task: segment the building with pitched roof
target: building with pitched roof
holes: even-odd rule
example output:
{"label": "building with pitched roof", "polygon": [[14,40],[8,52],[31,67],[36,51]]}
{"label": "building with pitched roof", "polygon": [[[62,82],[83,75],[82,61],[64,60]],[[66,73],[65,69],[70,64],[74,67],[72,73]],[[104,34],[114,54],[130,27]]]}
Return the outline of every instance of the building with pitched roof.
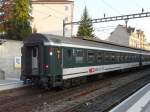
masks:
{"label": "building with pitched roof", "polygon": [[126,29],[126,27],[122,25],[118,25],[116,28],[111,34],[108,39],[108,41],[116,43],[123,45],[132,47],[136,48],[147,49],[145,50],[150,50],[150,45],[146,39],[145,36],[144,31],[140,30],[136,30],[136,29],[132,27],[127,27]]}

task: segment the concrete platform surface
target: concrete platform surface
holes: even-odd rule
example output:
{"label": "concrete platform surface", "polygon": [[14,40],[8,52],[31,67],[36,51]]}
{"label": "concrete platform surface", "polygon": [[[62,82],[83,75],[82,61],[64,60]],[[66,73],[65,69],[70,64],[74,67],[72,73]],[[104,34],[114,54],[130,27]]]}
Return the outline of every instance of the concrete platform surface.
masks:
{"label": "concrete platform surface", "polygon": [[0,80],[0,91],[7,90],[7,89],[11,89],[21,87],[25,86],[23,85],[23,81],[17,80]]}
{"label": "concrete platform surface", "polygon": [[112,112],[150,112],[150,83],[148,84],[144,87],[142,88],[134,94],[118,105],[111,110],[109,111]]}

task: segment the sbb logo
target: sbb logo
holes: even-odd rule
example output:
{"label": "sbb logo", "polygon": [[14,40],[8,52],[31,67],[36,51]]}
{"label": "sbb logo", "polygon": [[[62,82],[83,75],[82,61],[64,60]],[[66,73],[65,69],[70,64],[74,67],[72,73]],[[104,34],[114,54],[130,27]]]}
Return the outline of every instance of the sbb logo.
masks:
{"label": "sbb logo", "polygon": [[95,72],[95,68],[90,68],[89,71],[89,73],[91,73]]}

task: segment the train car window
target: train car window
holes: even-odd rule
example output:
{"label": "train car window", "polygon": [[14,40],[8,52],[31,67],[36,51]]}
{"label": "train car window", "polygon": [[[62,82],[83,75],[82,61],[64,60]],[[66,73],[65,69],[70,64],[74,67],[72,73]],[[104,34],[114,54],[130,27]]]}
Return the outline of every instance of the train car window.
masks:
{"label": "train car window", "polygon": [[75,49],[73,49],[72,54],[74,57],[76,53],[75,54]]}
{"label": "train car window", "polygon": [[111,54],[111,61],[115,61],[115,55],[113,54]]}
{"label": "train car window", "polygon": [[126,53],[125,57],[125,61],[128,61],[128,55]]}
{"label": "train car window", "polygon": [[129,59],[131,62],[132,58],[131,54],[129,54],[129,55]]}
{"label": "train car window", "polygon": [[136,55],[134,53],[134,61],[136,61]]}
{"label": "train car window", "polygon": [[70,49],[68,49],[67,52],[68,58],[71,58],[72,54],[72,50]]}
{"label": "train car window", "polygon": [[133,57],[131,53],[131,61],[133,61]]}
{"label": "train car window", "polygon": [[134,62],[136,59],[135,55],[134,54],[133,56]]}
{"label": "train car window", "polygon": [[128,60],[129,61],[131,61],[131,57],[129,53]]}
{"label": "train car window", "polygon": [[100,63],[102,62],[102,54],[103,53],[99,52],[97,54],[97,62]]}
{"label": "train car window", "polygon": [[124,62],[125,60],[125,56],[123,52],[121,55],[121,61]]}
{"label": "train car window", "polygon": [[112,54],[110,53],[108,53],[108,61],[111,62],[112,60]]}
{"label": "train car window", "polygon": [[145,62],[146,60],[146,54],[145,56]]}
{"label": "train car window", "polygon": [[146,61],[146,55],[144,55],[144,61]]}
{"label": "train car window", "polygon": [[115,53],[114,56],[114,60],[116,64],[118,61],[118,53]]}
{"label": "train car window", "polygon": [[148,56],[148,60],[150,60],[150,56]]}
{"label": "train car window", "polygon": [[142,59],[144,62],[144,55],[142,55]]}
{"label": "train car window", "polygon": [[145,59],[145,55],[142,56],[143,60]]}
{"label": "train car window", "polygon": [[117,62],[120,62],[120,53],[118,53],[117,52],[116,57]]}
{"label": "train car window", "polygon": [[133,61],[132,54],[130,54],[130,61]]}
{"label": "train car window", "polygon": [[108,62],[111,62],[112,60],[112,54],[110,53],[108,53]]}
{"label": "train car window", "polygon": [[128,53],[128,58],[127,60],[129,63],[130,59],[130,55]]}
{"label": "train car window", "polygon": [[76,52],[76,58],[75,56],[76,63],[83,63],[83,58],[84,54],[83,50],[79,49],[77,49]]}
{"label": "train car window", "polygon": [[93,63],[95,58],[94,51],[88,50],[88,55],[87,53],[88,57],[88,62]]}
{"label": "train car window", "polygon": [[34,47],[33,50],[33,57],[36,57],[37,55],[37,48]]}
{"label": "train car window", "polygon": [[104,52],[104,61],[105,63],[109,62],[109,54],[106,52]]}
{"label": "train car window", "polygon": [[134,61],[138,60],[137,59],[136,53],[134,56]]}
{"label": "train car window", "polygon": [[121,63],[123,60],[123,56],[121,54],[120,59]]}
{"label": "train car window", "polygon": [[139,59],[139,55],[136,56],[138,62]]}
{"label": "train car window", "polygon": [[111,52],[105,52],[105,55],[104,60],[107,64],[110,63],[114,62],[115,60],[115,54]]}
{"label": "train car window", "polygon": [[128,59],[128,54],[126,53],[125,60],[127,63]]}
{"label": "train car window", "polygon": [[120,60],[121,62],[124,61],[124,57],[122,52],[120,55]]}
{"label": "train car window", "polygon": [[112,61],[112,54],[110,53],[108,53],[108,60],[109,62]]}
{"label": "train car window", "polygon": [[147,56],[145,54],[145,62],[147,60]]}

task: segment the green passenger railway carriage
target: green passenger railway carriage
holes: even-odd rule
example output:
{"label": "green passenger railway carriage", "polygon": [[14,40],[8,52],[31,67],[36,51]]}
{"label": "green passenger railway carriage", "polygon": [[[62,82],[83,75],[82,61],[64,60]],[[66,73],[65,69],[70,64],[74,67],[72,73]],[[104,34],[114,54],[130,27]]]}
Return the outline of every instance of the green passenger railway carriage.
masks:
{"label": "green passenger railway carriage", "polygon": [[143,66],[148,65],[150,64],[150,52],[145,50],[137,49],[114,44],[101,41],[89,40],[80,39],[74,38],[66,38],[58,36],[45,34],[33,34],[27,38],[23,41],[22,54],[22,58],[21,79],[25,82],[30,79],[33,83],[37,83],[52,87],[58,87],[63,86],[63,81],[65,80],[69,80],[74,78],[85,77],[98,74],[100,73],[118,70],[126,69],[130,68]]}

